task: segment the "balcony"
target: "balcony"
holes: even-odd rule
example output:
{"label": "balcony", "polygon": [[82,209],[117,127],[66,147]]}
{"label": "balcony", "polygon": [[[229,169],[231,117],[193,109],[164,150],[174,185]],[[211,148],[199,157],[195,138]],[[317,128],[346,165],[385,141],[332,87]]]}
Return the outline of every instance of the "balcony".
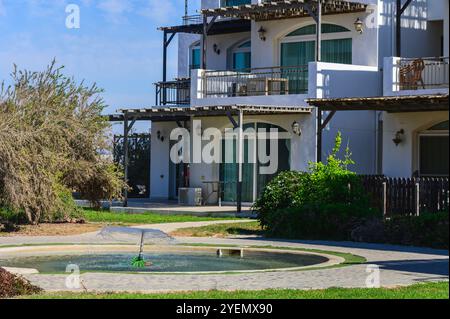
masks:
{"label": "balcony", "polygon": [[204,71],[202,77],[202,84],[199,88],[201,95],[205,98],[239,97],[254,96],[284,95],[295,94],[305,94],[308,90],[308,65],[302,66],[254,68],[245,70],[227,71]]}
{"label": "balcony", "polygon": [[156,105],[190,105],[190,78],[183,78],[172,81],[161,82],[155,83],[156,91]]}
{"label": "balcony", "polygon": [[394,57],[385,59],[384,72],[384,87],[385,95],[404,95],[448,93],[449,83],[449,57],[415,58],[398,58]]}

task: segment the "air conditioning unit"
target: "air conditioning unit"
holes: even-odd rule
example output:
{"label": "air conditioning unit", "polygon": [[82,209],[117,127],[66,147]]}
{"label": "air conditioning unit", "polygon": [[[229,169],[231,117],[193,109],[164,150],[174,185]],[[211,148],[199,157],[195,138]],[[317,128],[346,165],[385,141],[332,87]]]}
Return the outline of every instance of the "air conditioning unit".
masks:
{"label": "air conditioning unit", "polygon": [[179,188],[178,195],[178,200],[180,205],[193,206],[201,206],[202,204],[202,189],[200,188]]}

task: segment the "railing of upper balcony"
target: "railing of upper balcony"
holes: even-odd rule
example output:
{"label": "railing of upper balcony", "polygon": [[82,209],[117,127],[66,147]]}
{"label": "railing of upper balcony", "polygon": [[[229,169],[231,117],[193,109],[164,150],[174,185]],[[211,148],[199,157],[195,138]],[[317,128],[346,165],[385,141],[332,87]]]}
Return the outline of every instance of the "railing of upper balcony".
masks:
{"label": "railing of upper balcony", "polygon": [[156,105],[186,105],[190,104],[190,78],[184,78],[176,80],[172,81],[162,82],[155,83],[156,91]]}
{"label": "railing of upper balcony", "polygon": [[281,67],[253,68],[244,70],[228,71],[205,71],[203,77],[203,84],[202,91],[204,97],[223,97],[246,96],[274,95],[303,94],[307,92],[308,84],[308,65],[303,66]]}
{"label": "railing of upper balcony", "polygon": [[186,25],[199,24],[203,23],[202,16],[203,15],[187,15],[189,16],[184,16],[182,17],[183,23],[183,25]]}
{"label": "railing of upper balcony", "polygon": [[430,58],[400,58],[396,66],[397,70],[397,90],[413,90],[424,89],[447,88],[449,87],[449,57],[434,57]]}

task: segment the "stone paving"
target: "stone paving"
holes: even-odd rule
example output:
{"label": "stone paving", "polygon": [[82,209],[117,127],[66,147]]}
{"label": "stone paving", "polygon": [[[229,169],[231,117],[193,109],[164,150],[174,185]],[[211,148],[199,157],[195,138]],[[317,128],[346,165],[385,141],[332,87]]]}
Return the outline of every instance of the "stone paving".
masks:
{"label": "stone paving", "polygon": [[[409,247],[373,244],[342,242],[268,240],[257,237],[242,237],[228,238],[176,238],[181,243],[201,243],[219,245],[231,244],[242,246],[268,245],[282,247],[292,247],[351,253],[367,258],[367,263],[336,268],[298,271],[277,271],[258,273],[220,274],[152,274],[88,273],[81,275],[82,284],[89,290],[102,291],[135,291],[146,292],[200,290],[218,289],[223,290],[234,290],[238,289],[253,290],[272,288],[282,288],[305,289],[337,287],[366,287],[366,281],[372,273],[368,269],[368,265],[377,265],[380,270],[380,285],[387,287],[413,284],[419,282],[448,280],[449,265],[448,251]],[[52,237],[14,237],[0,238],[0,245],[7,245],[27,243],[101,243],[95,232],[76,236]],[[27,274],[25,278],[47,290],[69,290],[65,285],[67,275]],[[171,231],[181,227],[191,227],[207,225],[212,222],[201,222],[194,225],[190,223],[182,223],[147,225],[145,227]]]}

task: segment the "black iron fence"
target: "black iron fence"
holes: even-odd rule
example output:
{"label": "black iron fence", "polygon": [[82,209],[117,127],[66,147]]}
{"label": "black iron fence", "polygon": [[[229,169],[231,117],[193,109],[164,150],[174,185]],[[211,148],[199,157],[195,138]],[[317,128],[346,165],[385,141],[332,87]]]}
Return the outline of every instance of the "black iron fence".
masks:
{"label": "black iron fence", "polygon": [[364,188],[370,196],[371,203],[373,207],[380,209],[386,217],[397,215],[419,215],[422,213],[434,213],[449,210],[449,181],[448,177],[431,177],[409,178],[390,178],[382,176],[362,176],[362,180]]}
{"label": "black iron fence", "polygon": [[155,83],[156,91],[156,105],[188,105],[190,102],[190,79],[188,78],[171,81]]}
{"label": "black iron fence", "polygon": [[397,68],[397,75],[398,79],[397,84],[399,90],[413,90],[422,89],[445,88],[449,87],[449,57],[435,57],[433,58],[403,58],[398,61]]}
{"label": "black iron fence", "polygon": [[308,65],[302,66],[276,67],[257,68],[229,71],[204,71],[202,90],[204,97],[222,97],[245,96],[274,95],[303,94],[308,91]]}
{"label": "black iron fence", "polygon": [[183,25],[202,24],[203,23],[203,19],[202,15],[188,15],[182,17],[183,23]]}
{"label": "black iron fence", "polygon": [[[128,198],[148,198],[150,194],[150,167],[151,145],[151,134],[132,134],[128,136],[128,152],[129,156],[128,173],[128,184],[131,188],[128,193]],[[113,151],[114,160],[117,164],[122,165],[124,164],[124,139],[123,135],[115,135],[113,143],[114,148]]]}

